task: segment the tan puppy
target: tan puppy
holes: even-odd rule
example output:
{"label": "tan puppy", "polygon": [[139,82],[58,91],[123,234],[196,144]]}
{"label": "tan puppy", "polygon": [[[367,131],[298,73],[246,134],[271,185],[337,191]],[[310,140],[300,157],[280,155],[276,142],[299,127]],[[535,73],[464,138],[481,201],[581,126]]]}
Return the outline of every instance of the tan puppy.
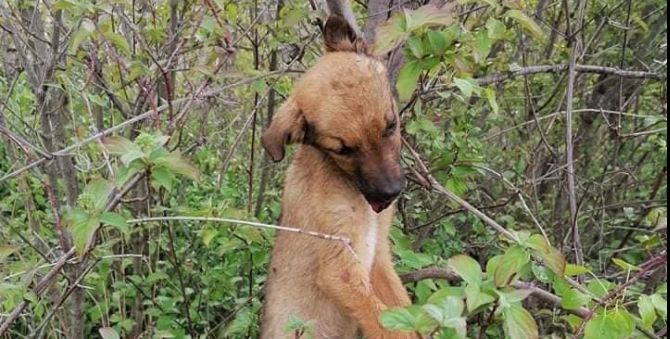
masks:
{"label": "tan puppy", "polygon": [[400,166],[401,143],[397,108],[393,98],[385,65],[367,54],[368,48],[342,18],[332,17],[325,26],[325,39],[328,52],[299,82],[263,137],[264,146],[275,161],[281,161],[285,155],[285,145],[293,143],[300,143],[285,184],[282,225],[350,238],[354,253],[342,243],[287,233],[278,234],[268,279],[267,298],[262,324],[262,339],[296,339],[296,333],[286,333],[289,318],[292,314],[313,324],[315,339],[355,339],[359,330],[369,339],[394,339],[417,338],[413,335],[387,332],[380,324],[379,317],[383,311],[393,307],[410,305],[410,299],[393,267],[388,237],[394,214],[393,203],[401,192],[403,177]]}

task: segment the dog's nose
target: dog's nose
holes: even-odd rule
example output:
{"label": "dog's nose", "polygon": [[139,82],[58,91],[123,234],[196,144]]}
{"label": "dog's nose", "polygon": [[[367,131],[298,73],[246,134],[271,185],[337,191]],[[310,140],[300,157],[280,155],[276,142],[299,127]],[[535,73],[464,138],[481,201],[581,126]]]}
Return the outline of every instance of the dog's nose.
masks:
{"label": "dog's nose", "polygon": [[379,194],[379,198],[384,202],[392,202],[401,194],[402,190],[402,181],[393,181],[384,186],[380,189]]}

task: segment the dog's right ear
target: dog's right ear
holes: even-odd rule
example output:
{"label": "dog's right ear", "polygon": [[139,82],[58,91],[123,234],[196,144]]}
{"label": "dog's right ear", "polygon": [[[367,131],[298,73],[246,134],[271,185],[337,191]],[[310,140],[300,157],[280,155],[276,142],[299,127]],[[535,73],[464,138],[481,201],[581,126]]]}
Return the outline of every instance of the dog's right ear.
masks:
{"label": "dog's right ear", "polygon": [[262,138],[262,142],[265,149],[276,163],[283,160],[285,156],[285,149],[287,145],[300,142],[304,139],[305,133],[305,123],[304,118],[294,99],[291,96],[280,108],[278,112],[273,118],[270,126],[264,134]]}
{"label": "dog's right ear", "polygon": [[342,17],[338,15],[331,15],[326,22],[324,29],[324,36],[327,52],[350,52],[362,54],[369,54],[369,48],[366,43],[365,40],[359,37],[355,29]]}

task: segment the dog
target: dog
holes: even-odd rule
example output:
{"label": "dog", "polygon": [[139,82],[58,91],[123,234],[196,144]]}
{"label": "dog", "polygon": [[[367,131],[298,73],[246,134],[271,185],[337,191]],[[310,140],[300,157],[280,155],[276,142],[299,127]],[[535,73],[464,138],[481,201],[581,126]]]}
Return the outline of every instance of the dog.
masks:
{"label": "dog", "polygon": [[327,20],[324,29],[326,52],[315,65],[304,74],[262,137],[263,146],[275,162],[283,161],[288,144],[299,144],[295,157],[288,171],[283,197],[282,225],[351,239],[351,247],[342,242],[280,232],[277,237],[267,282],[267,295],[261,325],[261,339],[282,339],[309,338],[299,333],[287,333],[289,319],[293,316],[311,324],[314,339],[355,339],[360,331],[367,339],[416,339],[415,334],[389,332],[380,323],[380,315],[387,309],[411,305],[408,294],[394,269],[388,237],[394,216],[395,202],[401,193],[404,181],[400,163],[401,142],[399,114],[385,65],[369,53],[369,48],[344,19],[334,16]]}

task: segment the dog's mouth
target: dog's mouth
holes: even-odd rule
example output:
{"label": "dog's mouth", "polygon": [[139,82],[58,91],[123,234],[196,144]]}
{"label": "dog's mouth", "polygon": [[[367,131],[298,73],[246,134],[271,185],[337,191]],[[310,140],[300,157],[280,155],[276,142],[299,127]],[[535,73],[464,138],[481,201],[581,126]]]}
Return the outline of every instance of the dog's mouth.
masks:
{"label": "dog's mouth", "polygon": [[369,202],[370,205],[373,210],[378,214],[384,211],[390,207],[393,202],[391,201],[387,202]]}

